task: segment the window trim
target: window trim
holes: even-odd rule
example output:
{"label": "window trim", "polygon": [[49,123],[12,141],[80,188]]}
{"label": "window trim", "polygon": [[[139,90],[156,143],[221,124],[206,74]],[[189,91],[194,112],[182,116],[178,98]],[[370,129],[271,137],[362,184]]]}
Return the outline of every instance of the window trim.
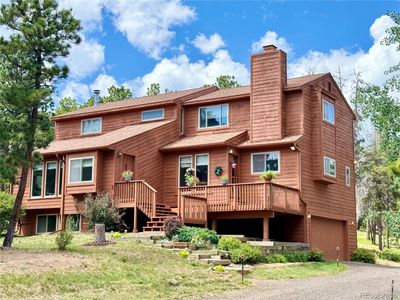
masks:
{"label": "window trim", "polygon": [[[45,234],[50,233],[47,230],[48,220],[48,216],[56,216],[56,230],[54,231],[55,233],[58,229],[58,214],[37,214],[36,217],[36,223],[35,230],[35,234]],[[40,216],[46,216],[46,232],[44,232],[38,233],[38,217]]]}
{"label": "window trim", "polygon": [[[43,185],[44,189],[43,197],[46,198],[53,198],[57,196],[57,194],[58,182],[57,184],[59,173],[58,167],[58,163],[59,162],[51,160],[53,161],[46,161],[44,165],[44,183]],[[55,193],[52,195],[46,195],[46,189],[47,171],[47,167],[48,163],[56,163],[56,167],[55,184]]]}
{"label": "window trim", "polygon": [[186,187],[184,186],[180,186],[181,169],[181,158],[186,157],[190,157],[191,159],[191,167],[193,170],[193,155],[180,155],[182,156],[178,156],[178,177],[177,184],[178,188],[181,187]]}
{"label": "window trim", "polygon": [[31,181],[31,186],[30,191],[31,189],[30,198],[33,199],[38,199],[43,198],[43,190],[44,174],[43,176],[44,168],[44,164],[45,163],[41,162],[42,168],[42,173],[41,188],[41,192],[40,196],[33,196],[33,175],[35,163],[33,166],[31,170],[31,178],[30,183]]}
{"label": "window trim", "polygon": [[[58,196],[62,196],[63,192],[63,185],[65,174],[65,169],[63,165],[63,160],[59,160],[58,162],[57,183],[57,194]],[[62,176],[64,176],[61,178],[61,168],[63,172]],[[60,181],[61,180],[61,183]]]}
{"label": "window trim", "polygon": [[[323,170],[324,176],[328,176],[332,178],[336,178],[337,174],[337,169],[336,160],[330,157],[326,156],[324,156],[323,159]],[[328,173],[326,173],[325,166],[325,159],[328,159],[334,161],[335,169],[335,175],[332,175]]]}
{"label": "window trim", "polygon": [[[347,188],[351,187],[351,170],[349,166],[345,166],[345,183],[346,187],[349,187]],[[348,175],[347,173],[348,171]]]}
{"label": "window trim", "polygon": [[[94,156],[89,156],[85,157],[77,157],[69,158],[68,161],[68,183],[69,185],[80,184],[89,184],[94,182],[94,170],[95,160]],[[81,181],[75,181],[71,182],[70,179],[71,165],[71,161],[76,160],[82,160],[84,159],[92,159],[92,180],[90,181],[85,181],[79,180]],[[82,179],[82,166],[81,164],[80,173],[80,179]]]}
{"label": "window trim", "polygon": [[[324,99],[322,101],[322,117],[323,121],[324,121],[332,125],[335,125],[335,119],[336,115],[335,111],[335,107],[334,103],[328,100]],[[324,109],[324,103],[328,103],[328,104],[332,105],[333,109],[333,122],[328,119],[325,118]]]}
{"label": "window trim", "polygon": [[[161,120],[165,119],[165,110],[164,108],[161,108],[157,109],[142,111],[141,114],[141,121],[144,122],[152,121],[157,120]],[[159,111],[161,110],[162,112],[162,117],[157,118],[143,119],[143,114],[149,112]]]}
{"label": "window trim", "polygon": [[[207,155],[207,164],[208,168],[207,181],[207,187],[210,183],[210,158],[209,153],[198,153],[200,154],[195,154],[194,165],[195,177],[197,177],[197,156],[203,156]],[[193,161],[192,164],[193,166]]]}
{"label": "window trim", "polygon": [[[101,134],[102,132],[102,117],[97,117],[93,118],[85,119],[81,120],[81,135],[100,134],[99,133]],[[84,133],[83,130],[83,125],[84,121],[91,121],[96,120],[99,119],[100,121],[100,127],[99,131],[91,132]]]}
{"label": "window trim", "polygon": [[[227,103],[221,103],[223,104],[218,104],[206,106],[202,106],[198,108],[198,130],[207,130],[217,128],[224,128],[229,127],[230,122],[229,121],[229,104]],[[210,126],[212,127],[207,126],[207,118],[206,121],[206,125],[205,127],[201,127],[200,122],[201,124],[200,111],[201,109],[211,107],[216,107],[218,106],[223,107],[221,106],[226,105],[227,107],[227,123],[226,125]]]}
{"label": "window trim", "polygon": [[[254,172],[253,160],[253,156],[255,155],[275,153],[278,153],[278,171],[272,171],[275,172],[277,174],[281,174],[281,153],[279,152],[282,152],[278,150],[276,151],[269,151],[263,152],[251,153],[251,175],[259,175],[264,172]],[[265,165],[264,169],[266,169],[266,163],[265,161]]]}

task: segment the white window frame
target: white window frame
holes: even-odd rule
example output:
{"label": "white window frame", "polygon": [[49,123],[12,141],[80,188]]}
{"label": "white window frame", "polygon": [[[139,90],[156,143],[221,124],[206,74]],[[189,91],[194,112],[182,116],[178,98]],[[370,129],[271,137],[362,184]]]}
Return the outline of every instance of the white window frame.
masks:
{"label": "white window frame", "polygon": [[350,167],[346,166],[345,169],[345,181],[346,187],[351,187],[351,171]]}
{"label": "white window frame", "polygon": [[[209,153],[202,153],[198,154],[195,154],[194,165],[195,177],[197,177],[197,156],[207,156],[208,173],[207,176],[207,185],[209,185],[210,179],[210,160]],[[192,164],[193,166],[193,161]]]}
{"label": "white window frame", "polygon": [[[79,157],[69,158],[68,163],[68,184],[82,184],[93,183],[94,181],[94,171],[95,161],[94,156],[89,156],[87,157]],[[83,180],[77,181],[70,181],[71,163],[71,161],[76,160],[82,160],[84,159],[92,159],[92,180],[90,181],[81,181]],[[80,179],[82,179],[82,166],[81,164],[80,173]]]}
{"label": "white window frame", "polygon": [[[44,192],[43,194],[44,198],[52,198],[56,197],[57,193],[58,183],[58,177],[59,173],[58,168],[58,162],[56,161],[46,161],[44,168],[44,180],[43,182]],[[48,163],[56,163],[55,188],[55,193],[52,195],[46,195],[46,187],[47,171],[47,167]]]}
{"label": "white window frame", "polygon": [[[330,177],[336,178],[337,171],[336,160],[330,157],[326,156],[324,156],[323,159],[323,171],[325,176],[329,176]],[[333,161],[335,166],[335,174],[333,175],[329,173],[329,169],[327,174],[327,171],[326,173],[325,164],[325,160],[327,159]]]}
{"label": "white window frame", "polygon": [[[192,158],[191,159],[191,167],[189,167],[193,169],[193,155],[183,155],[178,157],[178,173],[177,186],[180,187],[181,168],[181,158],[188,157]],[[184,187],[186,186],[181,186]]]}
{"label": "white window frame", "polygon": [[[97,134],[102,132],[102,117],[98,117],[94,118],[86,119],[81,120],[81,134],[84,135]],[[99,131],[92,131],[85,133],[83,131],[83,123],[86,121],[92,121],[94,120],[99,120],[100,122]]]}
{"label": "white window frame", "polygon": [[[198,129],[201,130],[205,130],[209,129],[218,128],[228,127],[230,122],[229,121],[229,105],[228,103],[224,103],[222,104],[218,104],[214,105],[204,106],[198,108]],[[206,125],[205,127],[201,127],[201,115],[200,113],[201,109],[213,107],[220,107],[224,106],[225,104],[227,108],[227,124],[225,125],[211,126],[207,126],[207,118],[206,121]],[[207,110],[206,112],[206,117],[207,115]]]}
{"label": "white window frame", "polygon": [[[165,110],[164,108],[160,108],[158,109],[149,110],[143,111],[141,113],[141,121],[144,122],[157,120],[161,120],[165,118]],[[150,112],[154,112],[155,111],[162,111],[162,117],[146,119],[143,118],[143,114],[146,113]]]}
{"label": "white window frame", "polygon": [[[334,103],[333,103],[330,101],[323,99],[322,110],[322,116],[324,121],[330,124],[335,125],[335,107]],[[330,120],[325,118],[325,108],[324,110],[325,105],[324,104],[326,103],[332,107],[333,109],[333,121]],[[329,116],[329,113],[328,114]]]}
{"label": "white window frame", "polygon": [[[254,172],[253,160],[253,156],[255,155],[259,155],[263,154],[265,156],[266,154],[277,153],[278,153],[278,171],[272,171],[276,173],[276,174],[280,174],[281,170],[281,155],[280,151],[269,151],[265,152],[251,153],[251,174],[254,175],[258,175],[264,172]],[[264,160],[265,165],[264,166],[264,171],[266,168],[266,161]]]}
{"label": "white window frame", "polygon": [[[48,220],[48,216],[56,216],[56,230],[54,231],[55,233],[58,229],[58,214],[38,214],[37,216],[36,214],[36,219],[35,234],[45,234],[50,233],[47,230]],[[44,232],[38,233],[38,217],[40,216],[46,216],[46,232]]]}
{"label": "white window frame", "polygon": [[31,172],[31,178],[30,183],[31,181],[31,187],[30,192],[31,199],[38,199],[43,197],[43,191],[44,193],[43,189],[44,175],[44,170],[45,166],[44,166],[43,162],[41,162],[42,166],[42,173],[41,190],[41,195],[39,196],[33,196],[33,180],[34,164],[32,169]]}

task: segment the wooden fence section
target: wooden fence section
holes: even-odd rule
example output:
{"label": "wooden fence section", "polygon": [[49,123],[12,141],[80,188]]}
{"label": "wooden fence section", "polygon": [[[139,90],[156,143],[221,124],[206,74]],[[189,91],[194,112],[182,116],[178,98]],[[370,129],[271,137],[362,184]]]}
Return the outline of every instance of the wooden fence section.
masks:
{"label": "wooden fence section", "polygon": [[182,195],[182,202],[180,208],[180,215],[183,222],[191,224],[196,224],[207,225],[207,199],[203,197],[196,196],[190,195]]}
{"label": "wooden fence section", "polygon": [[150,218],[156,216],[156,195],[157,191],[144,181],[140,180],[124,182],[116,182],[114,188],[114,199],[118,201],[120,207],[136,207],[142,211],[146,216]]}
{"label": "wooden fence section", "polygon": [[[259,182],[261,183],[247,183],[207,186],[183,187],[179,188],[178,205],[181,216],[187,212],[195,211],[195,207],[191,208],[190,205],[199,205],[193,201],[193,198],[202,199],[202,201],[206,200],[205,204],[208,212],[244,211],[265,210],[273,210],[290,213],[303,213],[304,207],[297,189],[273,183]],[[196,224],[205,223],[204,219],[196,219]]]}

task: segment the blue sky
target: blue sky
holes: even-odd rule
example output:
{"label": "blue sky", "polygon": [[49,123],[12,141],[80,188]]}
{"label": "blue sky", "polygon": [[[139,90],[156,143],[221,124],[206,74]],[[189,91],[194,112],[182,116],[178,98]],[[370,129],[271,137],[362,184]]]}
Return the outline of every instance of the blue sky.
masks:
{"label": "blue sky", "polygon": [[[354,70],[362,72],[365,80],[380,85],[385,79],[384,71],[399,60],[394,47],[380,45],[385,31],[392,24],[385,12],[392,10],[399,11],[400,2],[375,2],[347,1],[318,2],[282,1],[190,1],[168,0],[149,1],[109,0],[60,0],[60,7],[71,7],[77,17],[83,21],[83,43],[74,48],[66,62],[71,68],[71,77],[59,85],[59,97],[72,96],[81,101],[89,96],[93,88],[100,88],[103,93],[110,84],[126,85],[138,96],[143,95],[148,85],[153,82],[159,82],[163,88],[176,89],[190,88],[213,82],[216,76],[223,74],[232,74],[243,84],[247,84],[249,75],[249,55],[260,50],[260,46],[265,43],[273,43],[288,52],[288,76],[300,76],[312,72],[337,72],[339,67],[349,83]],[[349,86],[345,90],[350,98]]]}

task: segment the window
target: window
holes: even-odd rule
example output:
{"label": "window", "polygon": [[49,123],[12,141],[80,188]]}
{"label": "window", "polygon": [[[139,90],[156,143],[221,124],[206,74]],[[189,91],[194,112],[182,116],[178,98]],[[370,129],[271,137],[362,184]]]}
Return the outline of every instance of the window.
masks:
{"label": "window", "polygon": [[196,176],[199,180],[199,185],[207,185],[208,183],[208,167],[209,161],[208,154],[203,154],[199,155],[196,155]]}
{"label": "window", "polygon": [[61,195],[62,194],[62,190],[63,174],[63,161],[59,161],[59,165],[58,182],[58,195]]}
{"label": "window", "polygon": [[350,169],[349,167],[345,167],[345,182],[347,187],[350,187],[351,183],[351,178]]}
{"label": "window", "polygon": [[101,118],[96,118],[92,119],[82,120],[81,129],[81,133],[84,134],[99,133],[101,132],[102,122]]}
{"label": "window", "polygon": [[75,159],[70,159],[69,162],[69,181],[70,183],[91,182],[93,179],[93,158],[79,158]]}
{"label": "window", "polygon": [[36,233],[40,233],[53,232],[57,230],[57,215],[38,215],[37,218],[36,229]]}
{"label": "window", "polygon": [[261,173],[265,171],[271,170],[272,171],[280,172],[280,153],[279,151],[275,151],[273,152],[257,153],[253,153],[252,156],[252,173],[255,174]]}
{"label": "window", "polygon": [[182,187],[182,186],[186,186],[185,179],[185,175],[186,171],[188,168],[192,168],[192,156],[183,156],[179,157],[179,186]]}
{"label": "window", "polygon": [[155,120],[164,119],[164,109],[159,109],[155,110],[144,111],[141,113],[141,117],[142,121],[146,121]]}
{"label": "window", "polygon": [[332,177],[336,177],[336,162],[334,159],[324,156],[324,175],[330,176]]}
{"label": "window", "polygon": [[34,197],[41,197],[42,195],[42,183],[43,169],[43,165],[42,163],[38,163],[33,166],[32,173],[32,189],[31,196]]}
{"label": "window", "polygon": [[79,214],[72,214],[74,215],[69,215],[67,218],[67,228],[71,231],[80,231],[81,219],[81,215]]}
{"label": "window", "polygon": [[332,124],[335,124],[335,117],[334,104],[328,101],[324,100],[323,101],[323,120],[328,122]]}
{"label": "window", "polygon": [[201,128],[216,127],[224,126],[228,125],[228,107],[227,103],[222,105],[217,105],[213,106],[203,107],[199,109],[199,127]]}
{"label": "window", "polygon": [[56,176],[57,162],[53,161],[55,162],[46,162],[45,184],[45,196],[54,196],[56,191]]}

